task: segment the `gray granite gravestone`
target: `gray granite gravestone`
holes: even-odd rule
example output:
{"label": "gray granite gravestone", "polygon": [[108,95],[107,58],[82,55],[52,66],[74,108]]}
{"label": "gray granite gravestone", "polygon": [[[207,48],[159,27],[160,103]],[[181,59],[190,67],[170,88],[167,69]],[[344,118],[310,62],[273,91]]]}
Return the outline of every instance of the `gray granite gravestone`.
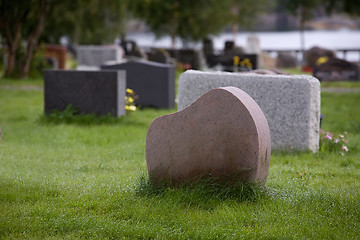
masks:
{"label": "gray granite gravestone", "polygon": [[315,152],[319,149],[320,97],[320,84],[318,80],[312,76],[302,75],[265,75],[252,73],[246,74],[241,74],[221,72],[205,72],[190,70],[181,75],[179,80],[178,103],[178,110],[180,111],[188,106],[204,93],[212,88],[230,86],[238,87],[251,96],[260,107],[266,116],[269,126],[271,134],[272,149],[288,151],[295,150],[305,150],[309,149]]}
{"label": "gray granite gravestone", "polygon": [[133,90],[140,97],[136,100],[136,104],[143,107],[170,108],[175,107],[175,67],[172,65],[140,60],[138,61],[132,61],[121,64],[109,65],[104,65],[100,67],[103,69],[109,69],[126,70],[127,82],[127,87]]}
{"label": "gray granite gravestone", "polygon": [[74,71],[48,70],[44,72],[45,115],[48,114],[55,110],[63,111],[70,104],[77,108],[80,113],[87,114],[106,115],[110,114],[114,116],[120,116],[125,114],[126,75],[125,71]]}
{"label": "gray granite gravestone", "polygon": [[121,47],[117,46],[108,46],[85,45],[81,46],[77,46],[77,53],[78,69],[93,68],[100,68],[101,65],[106,63],[107,62],[111,61],[112,62],[119,62],[123,61],[123,51]]}

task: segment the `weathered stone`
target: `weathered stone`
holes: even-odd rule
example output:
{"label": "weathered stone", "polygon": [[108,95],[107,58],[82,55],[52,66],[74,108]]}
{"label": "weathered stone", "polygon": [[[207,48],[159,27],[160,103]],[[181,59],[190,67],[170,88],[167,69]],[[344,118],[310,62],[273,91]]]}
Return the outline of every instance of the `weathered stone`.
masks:
{"label": "weathered stone", "polygon": [[130,61],[122,64],[106,65],[101,66],[102,69],[122,70],[126,70],[127,84],[126,82],[127,87],[135,91],[139,97],[136,101],[136,104],[145,107],[167,108],[171,108],[175,107],[175,68],[173,65],[147,61],[137,60],[139,61]]}
{"label": "weathered stone", "polygon": [[149,176],[154,182],[175,184],[190,183],[202,178],[213,177],[232,182],[238,179],[244,183],[253,182],[265,185],[268,173],[271,151],[270,133],[266,118],[260,108],[250,96],[240,89],[233,87],[225,87],[211,90],[203,95],[199,99],[182,111],[157,118],[151,124],[147,133],[146,146],[146,157]]}
{"label": "weathered stone", "polygon": [[44,77],[45,113],[48,114],[55,110],[63,111],[70,104],[77,108],[80,113],[87,114],[106,115],[110,114],[114,116],[120,116],[125,114],[125,104],[126,82],[125,71],[74,71],[52,70],[48,70],[44,72]]}
{"label": "weathered stone", "polygon": [[178,102],[178,110],[182,110],[188,106],[203,94],[213,88],[229,86],[237,87],[241,89],[251,96],[257,103],[264,113],[268,121],[272,140],[272,149],[287,151],[299,150],[301,151],[310,149],[315,152],[319,149],[320,97],[320,84],[318,80],[312,76],[302,75],[266,75],[250,73],[241,74],[222,72],[205,72],[190,70],[182,74],[179,79]]}

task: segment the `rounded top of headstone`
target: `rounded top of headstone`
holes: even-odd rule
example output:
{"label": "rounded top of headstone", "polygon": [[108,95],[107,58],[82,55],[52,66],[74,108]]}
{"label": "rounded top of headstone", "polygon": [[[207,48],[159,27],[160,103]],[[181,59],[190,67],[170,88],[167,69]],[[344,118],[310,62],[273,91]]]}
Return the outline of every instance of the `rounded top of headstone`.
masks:
{"label": "rounded top of headstone", "polygon": [[151,124],[148,131],[146,145],[146,156],[149,175],[154,182],[164,182],[176,184],[191,182],[202,178],[217,177],[231,181],[238,180],[245,182],[257,182],[265,185],[269,167],[271,148],[270,133],[266,118],[260,108],[250,96],[240,89],[233,87],[224,87],[210,90],[188,107],[182,111],[157,118]]}

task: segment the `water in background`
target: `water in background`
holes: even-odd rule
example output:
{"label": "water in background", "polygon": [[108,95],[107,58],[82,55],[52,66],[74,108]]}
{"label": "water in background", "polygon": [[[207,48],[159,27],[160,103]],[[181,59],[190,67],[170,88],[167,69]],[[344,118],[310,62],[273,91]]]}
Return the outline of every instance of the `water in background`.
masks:
{"label": "water in background", "polygon": [[[360,31],[348,30],[339,30],[337,31],[305,31],[305,49],[308,49],[314,46],[317,46],[333,50],[340,49],[360,49]],[[236,35],[236,45],[239,46],[246,47],[246,42],[249,35],[253,34],[257,35],[260,41],[260,45],[262,49],[287,50],[295,50],[300,49],[300,31],[290,31],[288,32],[241,32]],[[171,41],[170,37],[165,37],[157,39],[153,33],[135,33],[133,34],[128,34],[128,39],[136,41],[138,45],[145,48],[150,47],[171,48]],[[233,40],[233,36],[232,33],[224,33],[212,37],[215,50],[220,50],[224,48],[224,41]],[[202,45],[199,43],[191,43],[183,44],[180,39],[177,39],[177,43],[176,48],[189,47],[201,49]],[[360,52],[348,52],[346,56],[346,60],[360,62]],[[337,53],[339,58],[343,58],[342,52]]]}

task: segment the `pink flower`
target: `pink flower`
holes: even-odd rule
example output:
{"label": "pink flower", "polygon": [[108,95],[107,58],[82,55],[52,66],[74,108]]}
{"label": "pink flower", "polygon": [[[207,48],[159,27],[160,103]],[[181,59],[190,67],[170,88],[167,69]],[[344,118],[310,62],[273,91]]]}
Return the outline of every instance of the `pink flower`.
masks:
{"label": "pink flower", "polygon": [[335,138],[334,141],[336,143],[340,142],[339,141],[339,139]]}
{"label": "pink flower", "polygon": [[330,134],[328,132],[325,137],[330,140],[332,140],[332,138]]}
{"label": "pink flower", "polygon": [[343,145],[342,146],[342,150],[346,152],[348,152],[348,150],[347,146]]}

